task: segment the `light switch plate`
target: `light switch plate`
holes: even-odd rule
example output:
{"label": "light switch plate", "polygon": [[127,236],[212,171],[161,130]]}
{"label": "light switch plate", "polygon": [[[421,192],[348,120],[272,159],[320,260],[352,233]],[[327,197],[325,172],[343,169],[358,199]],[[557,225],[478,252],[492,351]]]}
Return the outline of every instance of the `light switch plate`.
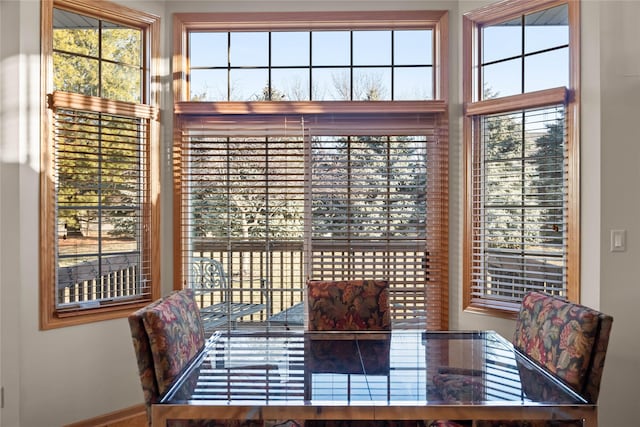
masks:
{"label": "light switch plate", "polygon": [[616,229],[611,231],[610,246],[610,252],[622,252],[626,250],[626,230],[620,229]]}

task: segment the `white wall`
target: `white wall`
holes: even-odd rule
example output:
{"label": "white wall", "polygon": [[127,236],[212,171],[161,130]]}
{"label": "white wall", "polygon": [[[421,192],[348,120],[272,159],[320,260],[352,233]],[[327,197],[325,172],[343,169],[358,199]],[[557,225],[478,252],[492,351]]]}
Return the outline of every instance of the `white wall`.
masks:
{"label": "white wall", "polygon": [[[128,325],[125,319],[116,320],[40,332],[38,327],[39,313],[38,273],[40,101],[40,0],[2,0],[0,75],[2,94],[0,101],[1,141],[0,162],[2,201],[0,213],[1,246],[0,275],[2,281],[1,296],[2,381],[5,391],[5,407],[2,411],[2,427],[42,427],[59,426],[141,403],[143,399]],[[164,11],[164,3],[141,2],[128,4],[133,7],[137,6],[149,12],[161,15]]]}
{"label": "white wall", "polygon": [[[601,244],[600,305],[602,310],[614,315],[614,323],[601,397],[602,418],[614,426],[621,426],[632,421],[640,402],[637,390],[640,379],[640,335],[638,331],[638,302],[640,298],[640,135],[638,128],[640,113],[640,27],[637,22],[640,17],[640,2],[618,1],[607,1],[600,4],[600,84],[601,106],[599,114],[601,125],[600,141],[601,187],[601,221],[600,232]],[[609,234],[611,229],[627,229],[627,252],[615,253],[609,252]]]}
{"label": "white wall", "polygon": [[[127,407],[143,401],[128,326],[124,319],[47,331],[38,330],[38,256],[39,88],[39,2],[35,0],[0,0],[0,372],[5,390],[5,407],[2,411],[2,427],[29,427],[60,426]],[[582,118],[581,122],[582,214],[582,302],[611,314],[615,317],[600,399],[600,426],[619,427],[633,424],[639,400],[635,391],[640,381],[640,337],[635,330],[635,302],[639,297],[640,207],[640,141],[636,141],[640,93],[640,26],[635,22],[640,15],[640,2],[587,0],[582,3]],[[450,11],[451,128],[450,217],[451,328],[492,328],[510,337],[513,322],[461,312],[462,170],[460,79],[460,13],[482,6],[486,1],[440,1],[418,0],[377,1],[363,0],[323,1],[319,0],[243,1],[122,1],[118,2],[162,16],[162,53],[166,59],[171,48],[172,12],[203,11],[446,9]],[[171,259],[171,105],[169,61],[163,62],[163,141],[162,258]],[[608,252],[609,234],[610,228],[626,228],[629,248],[623,253]],[[163,291],[171,289],[169,261],[163,264]]]}

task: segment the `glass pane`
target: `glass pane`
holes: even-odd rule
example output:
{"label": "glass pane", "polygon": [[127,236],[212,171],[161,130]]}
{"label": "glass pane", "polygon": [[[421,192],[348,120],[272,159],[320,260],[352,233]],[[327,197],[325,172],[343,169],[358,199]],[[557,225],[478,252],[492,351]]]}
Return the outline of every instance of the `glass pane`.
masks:
{"label": "glass pane", "polygon": [[53,49],[73,53],[97,57],[99,48],[98,31],[98,20],[96,19],[57,9],[53,10]]}
{"label": "glass pane", "polygon": [[487,99],[499,96],[507,96],[522,93],[521,74],[521,60],[520,58],[512,60],[482,67],[482,74],[483,92],[482,99]]}
{"label": "glass pane", "polygon": [[241,32],[239,33],[231,33],[230,48],[230,63],[232,67],[245,66],[268,66],[268,32]]}
{"label": "glass pane", "polygon": [[271,38],[272,48],[272,66],[309,66],[309,61],[310,38],[309,32],[273,32]]}
{"label": "glass pane", "polygon": [[329,31],[325,32],[312,32],[312,66],[339,66],[350,65],[350,33],[347,31]]}
{"label": "glass pane", "polygon": [[394,73],[394,100],[426,100],[433,99],[433,82],[432,67],[414,67],[410,68],[395,68]]}
{"label": "glass pane", "polygon": [[408,30],[404,31],[394,31],[394,65],[432,65],[433,59],[432,30]]}
{"label": "glass pane", "polygon": [[102,223],[103,230],[106,230],[102,244],[102,252],[116,252],[133,251],[138,249],[138,243],[135,238],[139,235],[140,221],[139,212],[132,210],[117,210],[103,216]]}
{"label": "glass pane", "polygon": [[231,70],[230,77],[230,101],[255,101],[268,99],[266,92],[268,89],[268,74],[267,70],[257,69],[259,70]]}
{"label": "glass pane", "polygon": [[[520,158],[523,154],[522,149],[522,145],[520,140],[522,131],[522,115],[518,113],[504,114],[486,117],[484,121],[483,133],[485,149],[485,161],[496,160],[501,161],[508,158]],[[498,167],[503,168],[499,164]]]}
{"label": "glass pane", "polygon": [[312,100],[351,100],[351,86],[349,68],[324,68],[322,69],[312,69]]}
{"label": "glass pane", "polygon": [[514,20],[483,28],[481,37],[482,39],[482,63],[486,63],[521,55],[522,49],[522,27],[520,18]]}
{"label": "glass pane", "polygon": [[529,53],[560,46],[568,45],[569,41],[568,10],[568,5],[562,5],[557,7],[545,10],[525,17],[525,53]]}
{"label": "glass pane", "polygon": [[142,62],[142,32],[139,30],[121,26],[103,21],[102,44],[102,58],[108,60],[131,65],[141,66]]}
{"label": "glass pane", "polygon": [[569,87],[569,75],[568,48],[557,50],[525,57],[525,92],[528,92],[557,87]]}
{"label": "glass pane", "polygon": [[228,67],[228,33],[224,32],[211,32],[205,33],[191,32],[189,35],[189,58],[191,67]]}
{"label": "glass pane", "polygon": [[95,96],[99,96],[98,67],[98,60],[81,57],[73,55],[54,53],[53,57],[54,77],[54,90],[64,91],[86,95]]}
{"label": "glass pane", "polygon": [[191,70],[190,79],[190,101],[228,101],[227,88],[227,79],[228,73],[226,69],[224,70]]}
{"label": "glass pane", "polygon": [[375,65],[382,66],[391,64],[391,31],[353,31],[353,65]]}
{"label": "glass pane", "polygon": [[128,102],[141,102],[141,69],[128,66],[109,63],[103,63],[102,78],[102,96],[110,99]]}
{"label": "glass pane", "polygon": [[368,101],[387,100],[391,100],[391,67],[386,68],[354,68],[353,73],[353,100],[364,100]]}
{"label": "glass pane", "polygon": [[271,85],[272,91],[272,100],[288,100],[292,101],[309,100],[309,69],[305,68],[301,69],[272,69],[272,81]]}

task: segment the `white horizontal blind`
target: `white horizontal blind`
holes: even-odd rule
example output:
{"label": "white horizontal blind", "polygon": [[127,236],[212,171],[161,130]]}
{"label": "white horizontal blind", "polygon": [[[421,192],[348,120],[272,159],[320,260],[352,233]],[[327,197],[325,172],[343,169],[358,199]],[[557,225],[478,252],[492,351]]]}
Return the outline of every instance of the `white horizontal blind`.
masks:
{"label": "white horizontal blind", "polygon": [[526,292],[533,290],[566,296],[567,218],[566,214],[567,196],[566,166],[567,158],[565,114],[564,105],[477,117],[478,134],[473,147],[473,184],[472,299],[474,303],[497,308],[519,303]]}
{"label": "white horizontal blind", "polygon": [[448,147],[446,123],[435,114],[407,115],[397,117],[353,115],[309,115],[293,117],[184,117],[181,121],[181,144],[176,156],[179,195],[181,282],[188,287],[192,281],[192,257],[212,257],[222,262],[229,276],[232,290],[228,292],[217,291],[214,302],[222,302],[225,298],[233,303],[266,304],[265,312],[244,317],[242,321],[263,321],[304,300],[305,279],[358,278],[383,278],[391,281],[393,314],[396,320],[419,319],[421,328],[440,329],[443,312],[442,303],[447,288],[447,205]]}
{"label": "white horizontal blind", "polygon": [[[204,118],[186,122],[182,131],[180,182],[180,210],[182,281],[185,287],[193,286],[193,257],[218,259],[224,267],[228,288],[214,289],[207,295],[201,295],[199,303],[204,307],[212,303],[228,307],[263,303],[265,310],[242,316],[242,321],[265,322],[273,315],[302,302],[304,277],[303,264],[304,190],[305,163],[301,119],[282,118],[273,120],[255,117],[242,121],[211,120]],[[231,325],[231,318],[227,318],[227,326]],[[302,319],[291,319],[292,324]]]}
{"label": "white horizontal blind", "polygon": [[309,197],[311,214],[310,222],[309,277],[319,280],[384,279],[389,281],[393,321],[439,330],[442,311],[442,270],[446,245],[440,233],[446,226],[446,196],[447,146],[435,117],[426,115],[418,118],[396,117],[392,120],[373,118],[367,121],[361,119],[351,130],[311,126]]}
{"label": "white horizontal blind", "polygon": [[69,106],[54,108],[54,170],[57,231],[57,249],[56,308],[61,309],[89,308],[129,301],[134,298],[147,297],[151,291],[147,282],[150,272],[148,249],[149,234],[145,228],[149,223],[148,118],[95,112]]}

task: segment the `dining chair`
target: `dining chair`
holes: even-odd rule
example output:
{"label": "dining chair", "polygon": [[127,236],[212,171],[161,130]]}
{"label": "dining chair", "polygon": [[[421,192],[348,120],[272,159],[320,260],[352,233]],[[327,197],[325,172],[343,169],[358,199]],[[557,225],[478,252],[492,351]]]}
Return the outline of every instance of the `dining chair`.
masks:
{"label": "dining chair", "polygon": [[[516,323],[513,344],[516,349],[525,354],[538,365],[591,402],[597,403],[613,317],[582,305],[569,302],[561,298],[538,292],[529,292],[523,299]],[[475,427],[565,427],[582,426],[582,421],[511,421],[494,420],[476,422]],[[524,393],[539,398],[553,398],[546,395],[547,390],[543,389],[534,381],[527,381],[525,370],[520,372]],[[439,420],[430,424],[431,427],[457,427],[471,424],[459,421]]]}
{"label": "dining chair", "polygon": [[[165,393],[173,381],[203,348],[205,343],[203,327],[193,289],[184,289],[170,294],[130,314],[128,318],[146,407],[148,424],[151,425],[151,405],[157,402],[160,396]],[[263,423],[257,420],[238,421],[218,420],[171,420],[168,424],[172,427],[262,427]]]}
{"label": "dining chair", "polygon": [[[350,280],[307,280],[308,330],[313,331],[350,331],[373,330],[386,331],[391,330],[389,292],[389,285],[387,280],[369,280],[354,279]],[[307,420],[304,427],[414,427],[421,424],[421,421],[401,420]],[[379,355],[375,352],[371,351],[374,355],[371,360],[362,362],[376,373],[384,372],[384,357]],[[334,356],[340,352],[334,347],[331,354]],[[372,346],[379,346],[380,342],[371,342]],[[388,351],[386,369],[388,374]]]}
{"label": "dining chair", "polygon": [[308,315],[308,329],[313,331],[332,330],[391,330],[389,294],[389,288],[387,280],[307,280]]}

